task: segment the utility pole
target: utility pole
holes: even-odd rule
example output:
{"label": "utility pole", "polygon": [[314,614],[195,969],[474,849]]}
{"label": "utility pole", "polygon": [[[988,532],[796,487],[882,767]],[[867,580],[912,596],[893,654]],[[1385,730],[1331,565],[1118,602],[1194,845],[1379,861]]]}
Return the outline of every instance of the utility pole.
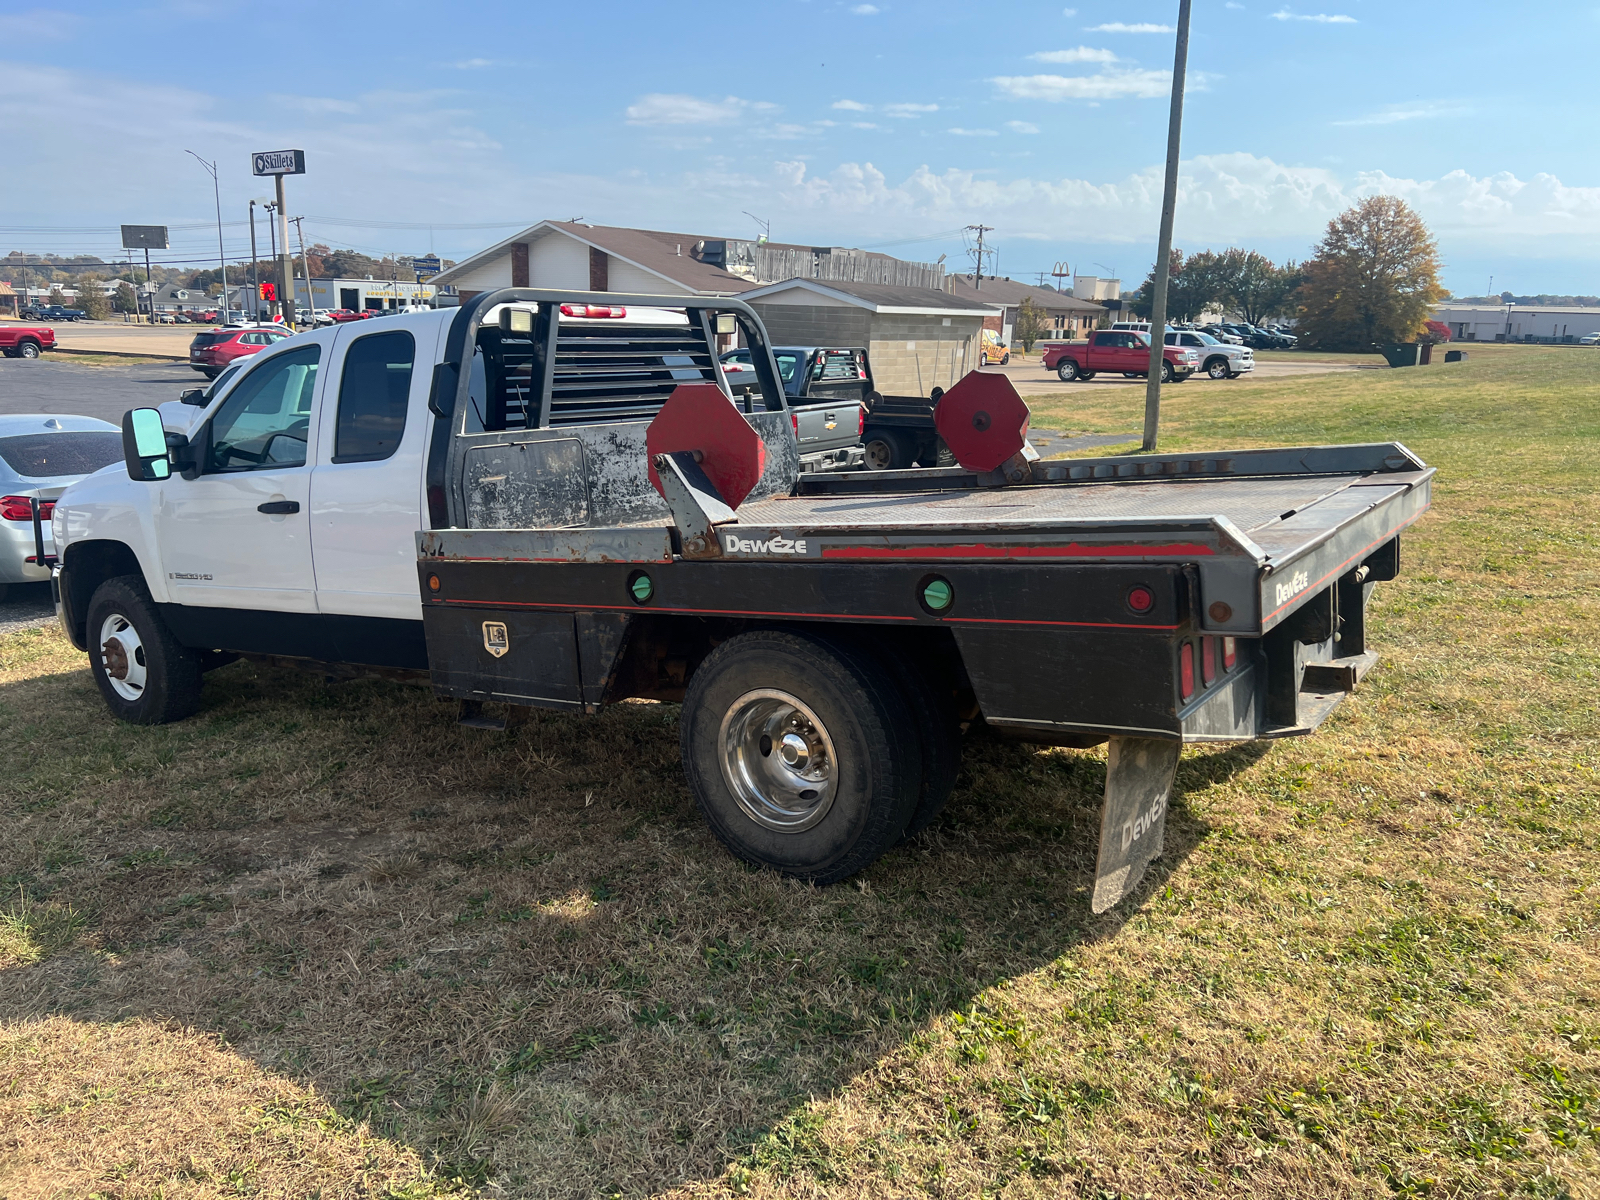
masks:
{"label": "utility pole", "polygon": [[253,197],[249,203],[249,212],[251,247],[251,281],[252,295],[250,301],[249,311],[252,324],[260,321],[260,290],[258,270],[258,255],[256,229],[254,217],[254,210],[258,201]]}
{"label": "utility pole", "polygon": [[307,306],[311,312],[314,326],[316,309],[311,287],[311,278],[309,274],[309,263],[305,248],[303,234],[302,215],[292,219],[295,224],[301,250],[302,261],[307,287]]}
{"label": "utility pole", "polygon": [[978,224],[965,227],[967,231],[976,233],[976,248],[968,252],[973,256],[975,265],[974,282],[975,290],[981,290],[981,286],[983,259],[985,252],[983,241],[984,234],[995,228]]}
{"label": "utility pole", "polygon": [[1180,0],[1174,63],[1165,177],[1154,279],[1151,325],[1151,346],[1148,364],[1146,406],[1142,446],[1144,452],[1153,452],[1158,444],[1161,374],[1164,362],[1169,263],[1177,191],[1184,85],[1189,35],[1191,0]]}

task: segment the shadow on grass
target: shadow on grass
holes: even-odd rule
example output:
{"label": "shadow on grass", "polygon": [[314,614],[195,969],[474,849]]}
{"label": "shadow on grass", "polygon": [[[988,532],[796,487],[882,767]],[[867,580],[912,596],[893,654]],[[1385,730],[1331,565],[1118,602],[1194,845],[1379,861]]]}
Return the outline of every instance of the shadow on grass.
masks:
{"label": "shadow on grass", "polygon": [[346,1115],[424,1151],[445,1174],[530,1194],[644,1193],[717,1174],[793,1116],[997,983],[1041,969],[1075,946],[1111,936],[1208,833],[1182,797],[1254,764],[1267,749],[1255,744],[1185,757],[1165,846],[1134,899],[1097,918],[1088,911],[1105,757],[970,738],[957,791],[936,825],[853,880],[821,890],[734,862],[703,826],[681,779],[675,706],[625,703],[592,718],[539,714],[501,734],[463,729],[429,692],[376,682],[336,685],[242,662],[209,676],[203,711],[180,725],[150,729],[114,725],[83,671],[0,687],[0,716],[49,712],[49,719],[11,721],[20,770],[0,787],[0,866],[18,934],[0,981],[0,1010],[10,1019],[59,1013],[102,1023],[140,1016],[214,1032],[238,1052],[317,1090]]}

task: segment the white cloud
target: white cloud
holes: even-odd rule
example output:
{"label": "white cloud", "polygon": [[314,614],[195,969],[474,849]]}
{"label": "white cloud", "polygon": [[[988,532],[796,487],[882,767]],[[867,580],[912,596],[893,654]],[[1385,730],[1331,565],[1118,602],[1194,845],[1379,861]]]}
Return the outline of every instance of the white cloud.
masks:
{"label": "white cloud", "polygon": [[1110,64],[1120,61],[1117,55],[1108,49],[1098,49],[1085,46],[1070,49],[1040,52],[1029,55],[1030,60],[1055,64],[1089,63]]}
{"label": "white cloud", "polygon": [[996,77],[989,80],[1006,96],[1021,99],[1060,101],[1080,99],[1095,100],[1126,98],[1155,98],[1171,94],[1171,72],[1162,70],[1105,71],[1099,75],[1085,76],[1041,75]]}
{"label": "white cloud", "polygon": [[493,60],[482,58],[472,58],[448,64],[454,69],[471,70],[487,68],[495,65]]}
{"label": "white cloud", "polygon": [[1227,0],[1224,7],[1229,10],[1233,10],[1244,11],[1246,6],[1233,0]]}
{"label": "white cloud", "polygon": [[1077,16],[1077,9],[1069,7],[1063,9],[1062,12],[1063,17],[1070,18]]}
{"label": "white cloud", "polygon": [[1353,24],[1358,23],[1355,17],[1342,14],[1303,14],[1293,13],[1285,9],[1271,14],[1272,18],[1281,21],[1301,21],[1328,24]]}
{"label": "white cloud", "polygon": [[877,6],[866,3],[853,6],[850,10],[852,14],[860,16],[868,16],[878,14],[880,10]]}
{"label": "white cloud", "polygon": [[831,107],[836,110],[840,110],[858,112],[863,112],[870,111],[871,106],[866,104],[849,99],[841,99],[833,103]]}
{"label": "white cloud", "polygon": [[983,128],[973,129],[955,127],[947,130],[946,132],[953,135],[967,137],[994,137],[999,135],[997,130]]}
{"label": "white cloud", "polygon": [[1405,106],[1392,106],[1374,113],[1330,122],[1333,126],[1377,126],[1395,124],[1409,121],[1468,115],[1472,110],[1461,104],[1424,103],[1419,105]]}
{"label": "white cloud", "polygon": [[883,111],[888,115],[899,118],[915,118],[923,114],[939,111],[939,105],[935,103],[897,103],[885,105]]}
{"label": "white cloud", "polygon": [[651,93],[641,96],[625,110],[628,124],[652,126],[726,124],[737,120],[748,111],[773,111],[777,106],[763,102],[754,102],[731,96],[718,100],[701,98],[682,94]]}
{"label": "white cloud", "polygon": [[1016,133],[1029,135],[1041,133],[1039,126],[1029,122],[1018,120],[1006,121],[1006,127]]}
{"label": "white cloud", "polygon": [[40,8],[27,11],[0,15],[0,44],[12,51],[23,50],[28,43],[43,40],[60,40],[69,37],[81,18],[75,13]]}
{"label": "white cloud", "polygon": [[881,127],[873,122],[854,122],[850,124],[852,128],[860,129],[875,130]]}
{"label": "white cloud", "polygon": [[1174,27],[1163,24],[1153,23],[1133,23],[1111,22],[1088,28],[1088,32],[1120,33],[1131,34],[1158,34],[1175,32]]}

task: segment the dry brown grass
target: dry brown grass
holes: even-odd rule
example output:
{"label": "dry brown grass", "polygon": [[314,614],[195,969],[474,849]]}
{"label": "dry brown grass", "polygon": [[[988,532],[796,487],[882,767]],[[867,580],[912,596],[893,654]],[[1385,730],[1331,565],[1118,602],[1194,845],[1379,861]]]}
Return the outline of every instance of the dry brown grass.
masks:
{"label": "dry brown grass", "polygon": [[[77,655],[48,629],[0,639],[0,713],[14,750],[0,791],[0,1140],[0,1195],[383,1194],[470,1188],[487,1195],[1177,1196],[1600,1195],[1600,1042],[1596,833],[1596,386],[1570,350],[1476,353],[1466,369],[1295,378],[1267,387],[1188,383],[1168,409],[1173,445],[1401,438],[1443,469],[1434,514],[1408,539],[1403,580],[1379,589],[1373,635],[1386,663],[1316,739],[1185,754],[1163,862],[1135,901],[1096,919],[1086,901],[1103,756],[973,744],[952,806],[934,829],[852,882],[822,891],[742,869],[701,828],[680,780],[672,706],[625,704],[593,719],[541,715],[500,735],[462,729],[429,693],[378,683],[334,684],[241,663],[212,675],[201,715],[166,730],[111,725]],[[1037,403],[1042,422],[1125,429],[1128,416],[1073,397],[1071,410]],[[295,1140],[253,1114],[277,1103],[306,1114]]]}

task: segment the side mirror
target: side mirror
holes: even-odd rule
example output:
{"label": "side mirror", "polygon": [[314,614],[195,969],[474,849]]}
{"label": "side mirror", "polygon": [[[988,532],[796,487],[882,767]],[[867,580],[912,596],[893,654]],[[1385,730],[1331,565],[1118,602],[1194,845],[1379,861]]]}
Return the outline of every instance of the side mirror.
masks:
{"label": "side mirror", "polygon": [[125,412],[122,425],[122,437],[125,460],[130,478],[136,481],[149,482],[165,480],[172,474],[164,430],[159,412],[150,408],[141,408]]}
{"label": "side mirror", "polygon": [[180,393],[179,402],[190,406],[204,406],[206,402],[204,389],[198,388],[191,388]]}

